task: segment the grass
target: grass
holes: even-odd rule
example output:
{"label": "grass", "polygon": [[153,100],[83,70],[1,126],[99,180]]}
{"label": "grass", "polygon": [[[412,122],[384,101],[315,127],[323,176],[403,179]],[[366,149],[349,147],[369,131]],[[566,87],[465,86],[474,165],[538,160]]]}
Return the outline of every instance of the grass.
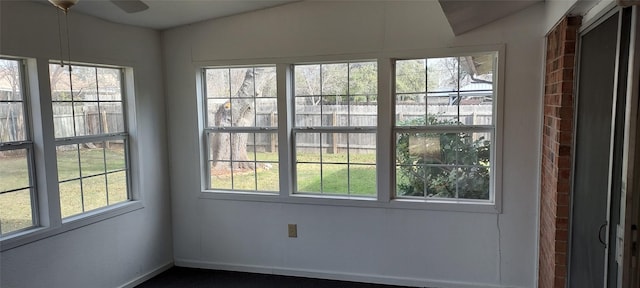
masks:
{"label": "grass", "polygon": [[[114,149],[81,149],[80,158],[83,180],[72,180],[80,177],[77,150],[59,151],[57,155],[58,175],[61,182],[59,186],[61,207],[61,214],[63,218],[127,200],[126,172],[122,171],[105,173],[105,162],[108,171],[117,171],[125,168],[123,148],[111,147]],[[343,153],[322,155],[322,162],[341,163],[346,164],[311,164],[301,163],[297,164],[299,192],[319,194],[376,196],[375,154],[353,154],[348,157],[353,165],[347,165],[347,155]],[[0,194],[0,233],[7,233],[32,226],[31,195],[29,187],[28,169],[26,156],[14,156],[0,157],[0,192],[21,188],[27,188],[18,191]],[[211,180],[214,188],[254,191],[279,191],[278,153],[257,153],[256,159],[269,165],[261,165],[255,170],[236,171],[232,174],[228,172],[212,176]],[[320,162],[320,154],[307,153],[298,155],[297,162]]]}
{"label": "grass", "polygon": [[[121,146],[114,145],[109,149],[81,149],[80,158],[83,180],[79,180],[80,173],[78,155],[77,150],[57,151],[58,176],[61,182],[59,186],[61,209],[61,214],[63,218],[128,200],[127,192],[126,175],[125,171],[114,172],[125,168],[124,152]],[[29,183],[27,160],[24,155],[0,157],[0,191],[4,191],[25,188],[17,191],[0,194],[0,232],[4,234],[32,226],[32,201]],[[105,175],[105,164],[108,171]]]}
{"label": "grass", "polygon": [[[324,164],[320,164],[320,154],[306,153],[297,155],[297,191],[302,193],[346,195],[375,196],[376,190],[375,154],[352,154],[348,157],[352,165],[347,165],[347,153],[323,154],[321,159]],[[261,161],[269,161],[268,165],[261,165],[255,170],[243,170],[224,173],[212,173],[211,184],[214,189],[233,189],[237,190],[279,192],[279,177],[277,159],[277,153],[257,153],[256,158]]]}

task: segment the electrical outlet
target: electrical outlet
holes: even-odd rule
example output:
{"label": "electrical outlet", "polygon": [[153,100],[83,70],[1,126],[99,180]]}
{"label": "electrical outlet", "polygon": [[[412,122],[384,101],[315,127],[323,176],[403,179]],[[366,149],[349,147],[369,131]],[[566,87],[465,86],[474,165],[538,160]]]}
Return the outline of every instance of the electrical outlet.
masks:
{"label": "electrical outlet", "polygon": [[288,224],[288,237],[291,238],[297,238],[297,224]]}

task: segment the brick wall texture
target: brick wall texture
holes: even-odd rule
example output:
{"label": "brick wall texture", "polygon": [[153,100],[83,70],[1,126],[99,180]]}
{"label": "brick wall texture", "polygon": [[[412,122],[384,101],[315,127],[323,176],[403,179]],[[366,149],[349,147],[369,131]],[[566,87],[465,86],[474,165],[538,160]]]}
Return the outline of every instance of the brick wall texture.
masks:
{"label": "brick wall texture", "polygon": [[581,23],[581,17],[565,17],[547,35],[544,102],[543,121],[541,180],[539,270],[539,288],[564,288],[566,284],[567,269],[568,227],[570,217],[569,213],[572,165],[572,147],[574,112],[574,73],[576,61],[576,47],[577,31]]}

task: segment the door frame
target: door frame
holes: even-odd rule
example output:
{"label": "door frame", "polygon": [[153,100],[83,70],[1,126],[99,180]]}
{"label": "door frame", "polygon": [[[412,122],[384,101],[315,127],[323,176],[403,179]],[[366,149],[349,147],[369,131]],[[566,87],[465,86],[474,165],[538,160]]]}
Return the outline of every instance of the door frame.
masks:
{"label": "door frame", "polygon": [[640,287],[640,266],[638,262],[638,239],[640,219],[640,116],[639,112],[640,98],[640,5],[632,6],[632,13],[630,43],[630,52],[627,88],[626,95],[627,99],[625,125],[625,133],[623,165],[623,178],[621,206],[621,224],[623,231],[620,245],[623,247],[620,255],[619,272],[617,276],[619,280],[619,287]]}
{"label": "door frame", "polygon": [[[576,63],[576,78],[574,90],[578,94],[581,50],[581,37],[617,13],[619,24],[616,57],[615,81],[613,95],[612,127],[615,128],[615,121],[617,97],[626,97],[622,166],[622,181],[620,202],[620,229],[606,225],[607,236],[611,235],[611,230],[615,230],[618,241],[614,243],[608,243],[609,237],[607,237],[605,252],[605,279],[602,287],[607,287],[608,271],[609,246],[616,245],[616,256],[618,263],[617,286],[623,288],[640,287],[640,166],[640,5],[632,6],[628,71],[626,93],[619,95],[617,87],[619,82],[620,38],[623,9],[617,6],[612,7],[609,11],[602,13],[598,19],[584,26],[579,30],[578,41],[578,57]],[[613,182],[612,168],[615,130],[612,128],[609,161],[610,165],[608,186],[610,190]],[[611,211],[611,189],[607,196],[607,225],[610,221]],[[567,258],[571,259],[572,234],[570,228],[569,232]],[[574,132],[577,130],[577,105],[579,98],[575,97]],[[568,261],[567,281],[571,281],[570,268],[572,262]],[[572,149],[573,168],[575,172],[575,149]],[[573,218],[573,200],[570,204],[570,214]],[[576,147],[576,137],[574,137],[572,146]],[[572,172],[571,183],[576,181]]]}

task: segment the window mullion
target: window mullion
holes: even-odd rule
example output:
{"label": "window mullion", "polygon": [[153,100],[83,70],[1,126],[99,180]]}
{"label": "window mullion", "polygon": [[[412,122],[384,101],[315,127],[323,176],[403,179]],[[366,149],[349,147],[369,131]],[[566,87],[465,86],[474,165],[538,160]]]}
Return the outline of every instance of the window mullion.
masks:
{"label": "window mullion", "polygon": [[394,122],[395,108],[393,99],[394,95],[392,90],[395,72],[393,65],[392,59],[386,58],[380,58],[377,63],[378,75],[378,85],[377,126],[376,143],[377,199],[380,202],[389,202],[395,190],[394,170],[395,166],[393,154],[395,156],[394,145],[395,139],[392,129]]}
{"label": "window mullion", "polygon": [[58,186],[58,176],[56,154],[56,146],[53,121],[52,94],[51,86],[49,81],[38,81],[38,79],[49,79],[49,64],[48,59],[28,60],[28,70],[29,88],[32,111],[33,129],[34,153],[36,166],[36,187],[41,187],[38,190],[38,204],[40,225],[51,228],[61,227],[62,223],[61,217],[60,198]]}
{"label": "window mullion", "polygon": [[293,190],[295,170],[293,161],[294,145],[294,134],[292,130],[294,118],[294,98],[292,97],[293,89],[293,73],[291,64],[277,64],[276,69],[277,94],[278,130],[278,144],[279,166],[279,173],[280,197],[289,197]]}

